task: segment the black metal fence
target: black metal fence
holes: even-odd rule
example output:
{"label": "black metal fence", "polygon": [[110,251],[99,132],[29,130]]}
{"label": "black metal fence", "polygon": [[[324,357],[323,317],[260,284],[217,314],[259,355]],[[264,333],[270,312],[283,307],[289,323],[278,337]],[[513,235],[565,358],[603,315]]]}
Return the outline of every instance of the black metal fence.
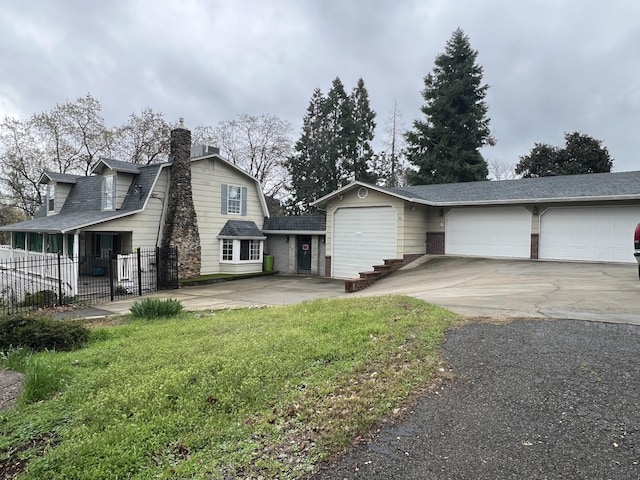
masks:
{"label": "black metal fence", "polygon": [[30,252],[13,251],[13,258],[0,259],[0,312],[7,314],[34,309],[68,304],[86,301],[91,303],[99,301],[113,300],[151,292],[178,288],[177,247],[163,247],[162,248],[138,249],[130,253],[115,253],[109,249],[103,256],[88,258],[74,258],[61,254],[42,254]]}

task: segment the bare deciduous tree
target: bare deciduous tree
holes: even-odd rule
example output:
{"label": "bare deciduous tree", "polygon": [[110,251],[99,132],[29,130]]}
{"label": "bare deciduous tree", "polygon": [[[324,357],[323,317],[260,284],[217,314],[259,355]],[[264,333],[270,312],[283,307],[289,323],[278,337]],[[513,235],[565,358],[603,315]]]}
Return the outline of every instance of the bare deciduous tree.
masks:
{"label": "bare deciduous tree", "polygon": [[518,178],[518,176],[515,171],[515,165],[500,160],[494,159],[488,162],[489,172],[489,177],[493,180],[508,180]]}
{"label": "bare deciduous tree", "polygon": [[171,128],[164,118],[163,114],[154,111],[150,108],[146,108],[138,115],[134,113],[130,114],[128,122],[114,131],[113,150],[116,155],[123,160],[146,165],[166,159],[169,154],[170,132]]}
{"label": "bare deciduous tree", "polygon": [[249,173],[259,180],[266,196],[280,199],[284,196],[288,175],[288,171],[284,165],[285,161],[292,152],[293,144],[291,137],[292,127],[290,123],[273,115],[265,115],[255,116],[244,114],[234,120],[221,122],[215,127],[200,126],[194,129],[193,142],[218,146],[222,156]]}
{"label": "bare deciduous tree", "polygon": [[12,118],[6,117],[0,126],[0,140],[4,151],[0,159],[0,178],[5,196],[10,200],[11,204],[21,209],[26,215],[33,216],[42,201],[38,181],[45,167],[44,153],[40,148],[35,136],[31,120],[23,121]]}

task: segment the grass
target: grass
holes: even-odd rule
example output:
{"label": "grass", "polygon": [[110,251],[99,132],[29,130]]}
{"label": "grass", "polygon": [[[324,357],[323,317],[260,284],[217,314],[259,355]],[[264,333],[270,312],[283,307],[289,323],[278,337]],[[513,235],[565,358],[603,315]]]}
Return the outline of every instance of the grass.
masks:
{"label": "grass", "polygon": [[292,306],[217,312],[183,314],[177,319],[160,319],[152,323],[133,319],[122,325],[93,330],[91,343],[81,351],[35,353],[32,358],[58,372],[61,391],[50,399],[36,403],[21,401],[18,407],[0,413],[0,474],[18,465],[27,465],[20,479],[193,478],[299,478],[311,472],[317,463],[349,447],[357,437],[364,436],[435,375],[443,333],[456,318],[452,313],[407,296],[352,299],[320,300]]}

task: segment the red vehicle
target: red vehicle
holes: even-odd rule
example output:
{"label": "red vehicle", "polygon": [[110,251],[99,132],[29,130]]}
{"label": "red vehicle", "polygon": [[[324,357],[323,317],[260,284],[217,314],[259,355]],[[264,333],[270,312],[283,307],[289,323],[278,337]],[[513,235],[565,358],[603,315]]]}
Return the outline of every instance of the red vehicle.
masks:
{"label": "red vehicle", "polygon": [[634,235],[634,255],[639,265],[639,278],[640,276],[640,224],[637,224]]}

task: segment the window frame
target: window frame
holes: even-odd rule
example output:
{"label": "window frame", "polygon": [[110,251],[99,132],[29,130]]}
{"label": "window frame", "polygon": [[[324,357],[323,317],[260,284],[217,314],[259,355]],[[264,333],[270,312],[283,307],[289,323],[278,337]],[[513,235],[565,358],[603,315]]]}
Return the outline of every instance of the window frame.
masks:
{"label": "window frame", "polygon": [[[241,215],[242,209],[242,187],[237,185],[233,185],[229,184],[227,187],[227,214],[236,215]],[[231,194],[233,190],[237,191],[237,198],[232,198]]]}
{"label": "window frame", "polygon": [[[263,262],[264,243],[264,239],[231,239],[227,238],[220,241],[220,263],[231,264],[256,264]],[[243,258],[245,256],[248,258]]]}
{"label": "window frame", "polygon": [[47,187],[47,211],[49,212],[53,212],[55,211],[55,207],[56,185],[54,184],[48,184]]}
{"label": "window frame", "polygon": [[115,204],[116,200],[116,180],[115,175],[104,175],[102,181],[102,210],[115,210],[116,208]]}

